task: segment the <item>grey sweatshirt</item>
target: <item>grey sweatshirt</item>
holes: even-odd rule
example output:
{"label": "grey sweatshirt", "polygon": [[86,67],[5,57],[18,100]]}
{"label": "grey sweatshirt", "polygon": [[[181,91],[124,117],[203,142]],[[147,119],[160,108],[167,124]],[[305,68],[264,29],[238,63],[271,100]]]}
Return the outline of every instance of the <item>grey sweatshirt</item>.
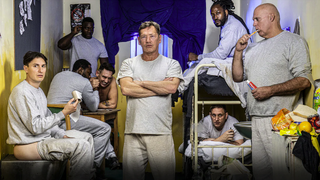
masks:
{"label": "grey sweatshirt", "polygon": [[[244,62],[246,77],[256,85],[257,87],[268,86],[285,82],[296,77],[303,77],[308,79],[312,84],[313,82],[311,70],[311,66],[308,46],[305,40],[301,36],[288,32],[284,31],[276,36],[268,39],[265,39],[257,43],[252,43],[247,49]],[[247,97],[248,101],[248,108],[250,116],[274,116],[277,112],[283,108],[285,108],[291,111],[298,105],[302,103],[302,98],[300,98],[300,92],[291,95],[281,96],[273,96],[268,99],[261,101],[254,99],[250,90]]]}
{"label": "grey sweatshirt", "polygon": [[61,138],[65,135],[65,131],[57,126],[64,117],[63,113],[53,114],[51,112],[47,107],[47,101],[46,97],[41,88],[36,88],[32,86],[25,80],[14,87],[8,101],[8,132],[9,136],[6,142],[9,144],[28,144],[41,141],[41,140],[49,138]]}
{"label": "grey sweatshirt", "polygon": [[55,75],[50,85],[49,91],[47,96],[49,105],[50,104],[64,104],[68,102],[73,96],[72,95],[72,91],[76,90],[82,93],[82,99],[90,111],[97,111],[99,103],[99,92],[97,91],[93,91],[90,81],[86,78],[77,73],[69,71],[65,71],[59,73]]}

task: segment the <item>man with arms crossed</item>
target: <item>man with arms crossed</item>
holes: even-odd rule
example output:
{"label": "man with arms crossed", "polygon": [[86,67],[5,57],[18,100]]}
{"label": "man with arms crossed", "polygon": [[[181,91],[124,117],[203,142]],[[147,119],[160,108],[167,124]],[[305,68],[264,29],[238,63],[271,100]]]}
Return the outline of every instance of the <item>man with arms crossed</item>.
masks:
{"label": "man with arms crossed", "polygon": [[227,111],[226,110],[226,106],[224,105],[211,105],[209,115],[200,121],[198,127],[199,127],[198,132],[199,141],[216,141],[228,143],[236,145],[241,145],[243,142],[243,138],[238,131],[236,131],[233,125],[234,123],[238,123],[239,121],[233,117],[229,115]]}
{"label": "man with arms crossed", "polygon": [[17,159],[24,160],[58,160],[62,161],[68,159],[71,161],[70,179],[75,180],[88,180],[92,178],[93,174],[93,160],[94,156],[93,139],[91,135],[87,133],[74,130],[65,131],[58,126],[63,118],[76,110],[78,100],[73,103],[74,99],[69,100],[63,110],[55,115],[47,108],[47,99],[41,88],[39,87],[45,76],[46,71],[47,59],[42,53],[28,51],[25,55],[23,61],[26,74],[26,79],[16,86],[13,89],[8,101],[8,132],[9,136],[6,143],[14,145],[14,155]]}
{"label": "man with arms crossed", "polygon": [[183,80],[181,67],[177,61],[172,59],[167,58],[159,54],[158,47],[161,41],[160,26],[156,23],[152,21],[148,21],[141,24],[139,31],[139,35],[138,40],[143,50],[143,54],[133,58],[127,59],[122,63],[117,80],[120,84],[122,94],[128,97],[124,145],[123,154],[123,174],[125,180],[144,180],[145,170],[148,161],[149,162],[155,180],[174,180],[175,174],[175,159],[174,146],[171,127],[172,123],[171,94],[176,92],[181,80]]}
{"label": "man with arms crossed", "polygon": [[303,104],[301,91],[311,86],[312,79],[311,66],[308,47],[306,41],[298,35],[287,32],[282,30],[280,24],[280,16],[276,7],[272,4],[267,3],[258,6],[254,11],[253,18],[253,25],[256,29],[263,40],[257,43],[249,45],[246,52],[244,61],[242,57],[243,50],[248,46],[249,34],[245,35],[238,40],[232,66],[233,78],[235,82],[240,82],[247,79],[252,81],[258,88],[248,92],[247,101],[247,107],[252,120],[252,144],[253,166],[253,172],[255,179],[262,180],[264,179],[271,180],[273,172],[272,165],[272,135],[271,131],[272,129],[270,121],[274,115],[283,108],[285,108],[291,111],[299,104]]}

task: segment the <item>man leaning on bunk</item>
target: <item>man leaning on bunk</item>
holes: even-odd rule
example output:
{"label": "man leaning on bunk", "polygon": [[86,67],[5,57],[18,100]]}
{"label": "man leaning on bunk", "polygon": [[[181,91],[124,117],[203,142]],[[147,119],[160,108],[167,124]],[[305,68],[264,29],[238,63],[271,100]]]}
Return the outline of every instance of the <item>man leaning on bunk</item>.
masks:
{"label": "man leaning on bunk", "polygon": [[209,115],[207,116],[199,122],[198,130],[199,128],[198,136],[200,141],[214,141],[223,142],[236,145],[240,145],[244,142],[243,138],[238,131],[235,130],[234,123],[238,123],[239,121],[235,118],[229,115],[228,114],[227,110],[225,105],[211,105]]}
{"label": "man leaning on bunk", "polygon": [[6,143],[14,145],[14,156],[20,160],[56,160],[63,161],[70,158],[70,180],[86,180],[91,179],[94,173],[93,164],[94,153],[93,148],[93,137],[88,133],[73,130],[65,131],[57,126],[69,114],[76,111],[78,100],[71,99],[61,112],[53,114],[47,107],[47,100],[45,95],[40,86],[45,76],[47,63],[47,58],[41,53],[28,51],[24,56],[23,62],[26,75],[26,79],[14,87],[8,101],[8,132],[9,136]]}

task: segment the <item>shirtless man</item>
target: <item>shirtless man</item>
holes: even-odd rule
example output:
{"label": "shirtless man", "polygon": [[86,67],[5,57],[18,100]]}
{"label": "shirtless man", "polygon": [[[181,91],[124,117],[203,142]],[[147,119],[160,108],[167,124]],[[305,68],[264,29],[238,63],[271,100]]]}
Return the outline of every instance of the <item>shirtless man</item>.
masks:
{"label": "shirtless man", "polygon": [[[96,72],[96,77],[94,78],[98,78],[99,82],[100,83],[98,88],[99,94],[100,102],[98,106],[99,109],[115,109],[117,106],[118,93],[117,90],[116,79],[112,76],[115,72],[114,68],[113,67],[110,63],[104,63],[100,65],[100,67]],[[116,156],[114,155],[110,155],[106,154],[106,157],[105,155],[107,165],[112,169],[117,169],[120,165]],[[110,123],[112,124],[113,120]]]}
{"label": "shirtless man", "polygon": [[110,63],[102,63],[100,67],[96,72],[96,76],[99,80],[100,84],[98,89],[99,91],[100,102],[98,108],[103,109],[115,109],[117,106],[118,93],[117,90],[116,79],[112,76],[115,72],[114,68],[113,67]]}

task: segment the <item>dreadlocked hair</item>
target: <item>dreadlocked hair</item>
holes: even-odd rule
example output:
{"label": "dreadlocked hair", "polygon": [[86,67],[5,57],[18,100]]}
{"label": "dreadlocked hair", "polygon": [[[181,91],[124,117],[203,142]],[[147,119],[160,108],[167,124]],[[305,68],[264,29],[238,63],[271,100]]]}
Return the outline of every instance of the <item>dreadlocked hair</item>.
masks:
{"label": "dreadlocked hair", "polygon": [[236,19],[240,21],[242,25],[246,28],[248,34],[250,34],[249,30],[242,18],[236,14],[235,14],[233,10],[235,9],[234,4],[232,1],[233,0],[212,0],[213,2],[212,7],[211,5],[211,9],[214,5],[220,5],[223,9],[228,11],[229,14],[234,16]]}
{"label": "dreadlocked hair", "polygon": [[213,1],[213,5],[211,7],[218,4],[219,5],[225,10],[228,10],[229,14],[231,13],[231,14],[233,13],[234,15],[234,11],[233,10],[235,9],[234,4],[232,1],[233,0],[211,0]]}

